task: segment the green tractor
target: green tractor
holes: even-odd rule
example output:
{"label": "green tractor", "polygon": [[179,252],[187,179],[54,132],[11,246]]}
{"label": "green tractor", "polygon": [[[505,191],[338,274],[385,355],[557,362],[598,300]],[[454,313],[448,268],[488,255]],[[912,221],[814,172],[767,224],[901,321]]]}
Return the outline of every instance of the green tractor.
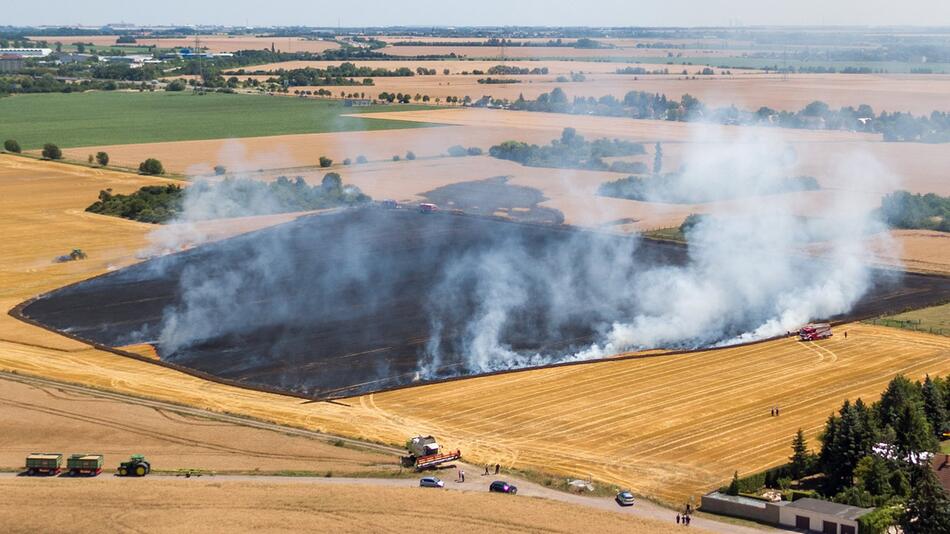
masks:
{"label": "green tractor", "polygon": [[150,464],[143,455],[132,455],[129,461],[123,462],[118,466],[118,476],[131,476],[140,477],[149,474],[151,470]]}

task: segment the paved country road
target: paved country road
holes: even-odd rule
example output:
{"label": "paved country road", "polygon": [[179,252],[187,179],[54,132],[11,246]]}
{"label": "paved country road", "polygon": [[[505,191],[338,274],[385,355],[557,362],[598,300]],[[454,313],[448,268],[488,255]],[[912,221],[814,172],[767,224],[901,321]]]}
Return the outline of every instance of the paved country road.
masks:
{"label": "paved country road", "polygon": [[[639,498],[634,506],[621,508],[610,498],[592,497],[557,491],[508,474],[482,476],[483,468],[457,463],[466,472],[466,482],[456,482],[456,469],[445,469],[440,473],[426,473],[443,478],[446,491],[487,492],[491,481],[504,479],[518,487],[518,494],[509,498],[537,497],[581,506],[665,521],[675,522],[676,511]],[[44,386],[131,403],[224,422],[297,435],[325,441],[342,440],[353,446],[391,454],[403,454],[401,449],[344,438],[321,433],[168,403],[39,378],[4,373],[0,373],[0,379]],[[418,478],[365,478],[218,474],[190,478],[196,482],[211,480],[218,482],[258,482],[270,484],[309,484],[374,486],[415,488],[419,491],[441,491],[436,489],[418,488]],[[691,526],[717,533],[757,534],[784,531],[764,526],[747,527],[716,520],[706,516],[694,516]],[[150,480],[186,479],[180,476],[157,474],[142,479],[117,477],[109,473],[104,473],[97,478],[126,484],[145,483]],[[72,480],[68,477],[37,478],[54,484],[59,480]],[[0,473],[0,478],[10,479],[18,477],[19,473]]]}

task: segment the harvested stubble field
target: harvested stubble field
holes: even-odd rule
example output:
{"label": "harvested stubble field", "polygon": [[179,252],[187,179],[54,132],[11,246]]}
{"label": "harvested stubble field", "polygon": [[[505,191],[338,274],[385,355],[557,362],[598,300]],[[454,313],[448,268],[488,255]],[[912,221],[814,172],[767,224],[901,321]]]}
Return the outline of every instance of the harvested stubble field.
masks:
{"label": "harvested stubble field", "polygon": [[[950,339],[866,325],[847,326],[851,336],[809,345],[786,339],[717,351],[541,370],[461,381],[368,396],[337,404],[303,404],[297,399],[229,387],[89,347],[5,316],[0,319],[0,369],[84,384],[353,437],[396,444],[419,432],[436,432],[448,446],[460,446],[472,462],[500,462],[505,465],[624,482],[637,491],[678,503],[725,481],[735,468],[743,473],[785,461],[790,437],[800,427],[807,428],[811,441],[829,413],[845,398],[874,399],[893,375],[903,371],[913,378],[950,372]],[[6,241],[0,259],[6,308],[25,298],[133,261],[135,252],[145,242],[146,225],[81,213],[87,196],[94,195],[109,179],[117,190],[130,190],[139,185],[138,178],[4,156],[3,233],[21,238]],[[93,252],[87,261],[53,266],[48,259],[76,245]],[[770,405],[783,406],[783,417],[771,419],[765,414]],[[37,194],[36,184],[56,182],[46,194]]]}
{"label": "harvested stubble field", "polygon": [[620,62],[629,61],[633,58],[656,58],[656,61],[664,61],[668,53],[689,55],[690,59],[705,58],[714,63],[719,58],[730,57],[737,52],[730,50],[696,49],[688,50],[679,49],[671,50],[664,49],[606,48],[592,49],[565,47],[528,46],[506,47],[503,52],[500,47],[455,45],[408,46],[390,45],[381,50],[385,54],[398,57],[411,57],[433,55],[451,55],[474,58],[521,59],[531,58],[536,59],[560,59],[564,58],[582,60],[616,61]]}
{"label": "harvested stubble field", "polygon": [[[432,80],[451,81],[466,71],[480,70],[485,72],[492,67],[502,64],[506,66],[532,69],[545,67],[549,69],[549,74],[554,76],[580,72],[587,74],[613,74],[618,69],[629,67],[640,67],[650,70],[676,67],[663,62],[651,63],[619,63],[548,60],[543,61],[521,60],[508,61],[451,59],[441,60],[365,60],[356,59],[349,61],[359,67],[392,69],[408,68],[414,71],[419,67],[436,70],[437,75],[418,75],[406,78],[417,81]],[[324,69],[331,66],[339,66],[342,61],[307,61],[300,60],[273,63],[243,67],[244,72],[274,72],[281,69],[286,70],[309,68]],[[242,69],[231,69],[227,73],[234,73]],[[451,73],[447,76],[442,73],[446,68]],[[696,68],[690,66],[690,73]],[[543,74],[536,77],[543,79]],[[377,82],[382,78],[374,78]]]}
{"label": "harvested stubble field", "polygon": [[228,533],[242,531],[290,532],[391,533],[418,531],[472,533],[502,530],[519,533],[569,533],[591,531],[610,533],[641,532],[668,534],[681,531],[672,521],[658,521],[530,497],[399,487],[367,487],[360,484],[230,481],[209,479],[159,480],[152,479],[86,480],[0,480],[0,491],[5,495],[0,510],[7,532],[102,532],[104,527],[117,532],[139,532],[146,524],[148,532],[177,533],[185,526],[189,531]]}
{"label": "harvested stubble field", "polygon": [[93,452],[105,455],[105,467],[109,470],[132,454],[145,454],[156,470],[198,469],[217,472],[254,472],[259,473],[306,472],[322,476],[329,471],[335,476],[397,473],[399,464],[394,456],[334,445],[328,442],[179,413],[168,409],[143,406],[51,386],[30,384],[0,378],[0,405],[4,415],[0,423],[0,469],[18,469],[23,467],[25,455],[37,451],[55,451],[67,454],[79,451]]}
{"label": "harvested stubble field", "polygon": [[[832,341],[806,344],[787,339],[722,350],[555,368],[472,379],[366,396],[337,403],[305,404],[296,399],[224,386],[102,351],[67,352],[0,341],[0,368],[94,386],[368,440],[396,444],[417,433],[434,433],[449,447],[461,447],[468,460],[573,476],[589,476],[676,504],[725,482],[735,469],[744,474],[786,461],[791,435],[804,427],[812,444],[826,417],[846,398],[874,399],[898,371],[915,379],[950,372],[950,342],[949,338],[866,325],[847,325]],[[769,418],[768,408],[781,405],[783,417]],[[839,334],[845,328],[850,332],[847,341]]]}
{"label": "harvested stubble field", "polygon": [[[241,50],[255,50],[270,49],[272,44],[278,51],[287,52],[307,52],[318,53],[328,50],[339,48],[339,44],[331,41],[313,40],[308,40],[298,37],[290,37],[207,35],[198,36],[201,47],[213,52],[235,52]],[[81,36],[45,36],[29,37],[34,40],[45,40],[51,42],[60,42],[64,44],[83,43],[92,43],[97,46],[106,46],[115,45],[118,36]],[[195,36],[191,36],[184,38],[137,38],[136,46],[155,46],[159,48],[193,48],[195,44]]]}
{"label": "harvested stubble field", "polygon": [[[877,143],[878,136],[848,132],[797,130],[729,126],[723,127],[691,123],[560,114],[504,111],[468,108],[461,109],[418,110],[410,106],[390,106],[386,112],[369,112],[351,116],[352,120],[381,119],[395,129],[404,124],[421,126],[444,125],[440,128],[416,128],[411,130],[343,132],[320,134],[275,135],[234,139],[185,140],[155,143],[90,146],[64,152],[68,158],[84,160],[88,153],[100,150],[108,152],[117,165],[137,164],[146,157],[157,157],[172,171],[203,168],[205,173],[220,162],[233,170],[253,170],[315,165],[320,155],[327,155],[337,162],[363,154],[371,160],[389,160],[393,155],[404,156],[408,149],[420,157],[441,155],[452,145],[473,146],[487,150],[491,146],[506,140],[520,140],[544,145],[559,136],[565,127],[574,127],[580,133],[591,138],[607,137],[646,142],[684,143],[696,138],[703,132],[711,132],[726,139],[771,135],[780,136],[787,142],[826,145],[830,153],[841,142],[869,141],[868,147],[896,145],[898,156],[900,147],[906,146],[950,161],[950,156],[937,145],[922,145],[899,143]],[[306,101],[288,98],[280,100]]]}
{"label": "harvested stubble field", "polygon": [[[672,75],[640,75],[592,74],[583,82],[558,82],[555,76],[502,76],[522,83],[481,85],[476,81],[486,76],[423,76],[374,79],[373,95],[383,91],[427,95],[444,99],[448,96],[479,98],[484,95],[515,100],[521,95],[528,100],[559,87],[571,98],[613,96],[621,100],[630,90],[663,94],[676,101],[688,93],[711,107],[736,105],[739,109],[754,111],[763,106],[778,110],[798,111],[817,99],[835,108],[869,104],[875,111],[910,112],[919,115],[929,115],[933,111],[945,111],[950,90],[950,76],[902,76],[834,74],[814,75],[795,75],[785,81],[780,75],[751,74],[704,76],[692,77],[698,67],[669,65],[644,68],[669,68]],[[691,77],[675,76],[684,68],[690,73]],[[586,66],[576,68],[586,72]]]}

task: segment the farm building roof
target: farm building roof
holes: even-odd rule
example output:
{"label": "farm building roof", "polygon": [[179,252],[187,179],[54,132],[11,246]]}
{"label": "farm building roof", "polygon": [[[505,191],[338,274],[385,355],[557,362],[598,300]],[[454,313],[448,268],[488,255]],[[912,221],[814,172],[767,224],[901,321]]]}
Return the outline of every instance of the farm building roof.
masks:
{"label": "farm building roof", "polygon": [[829,515],[833,515],[842,519],[854,520],[874,510],[870,508],[862,508],[809,498],[802,498],[786,505],[787,508],[794,508]]}

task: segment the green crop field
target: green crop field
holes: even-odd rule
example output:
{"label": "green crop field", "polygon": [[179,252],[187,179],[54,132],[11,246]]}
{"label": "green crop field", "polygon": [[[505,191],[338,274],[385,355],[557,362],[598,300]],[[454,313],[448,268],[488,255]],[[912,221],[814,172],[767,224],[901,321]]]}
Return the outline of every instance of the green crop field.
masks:
{"label": "green crop field", "polygon": [[927,332],[937,334],[950,336],[950,303],[941,305],[870,320],[868,322],[894,327]]}
{"label": "green crop field", "polygon": [[24,150],[40,148],[44,143],[54,143],[62,148],[169,141],[282,135],[288,134],[411,128],[433,126],[428,124],[403,121],[346,117],[341,115],[378,111],[413,110],[422,107],[409,105],[363,107],[359,108],[345,107],[340,101],[332,101],[258,95],[216,94],[196,95],[187,91],[182,93],[164,92],[90,92],[79,94],[26,94],[0,98],[0,140],[16,139]]}

